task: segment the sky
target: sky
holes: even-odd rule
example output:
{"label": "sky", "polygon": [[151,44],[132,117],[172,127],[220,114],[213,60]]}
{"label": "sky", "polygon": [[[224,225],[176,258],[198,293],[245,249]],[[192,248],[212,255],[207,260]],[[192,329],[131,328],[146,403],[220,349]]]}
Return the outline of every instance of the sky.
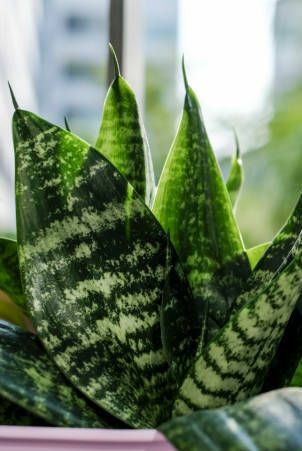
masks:
{"label": "sky", "polygon": [[[179,27],[180,32],[179,43],[179,53],[184,53],[189,81],[201,101],[205,118],[209,126],[212,143],[223,149],[228,144],[231,134],[224,126],[218,126],[217,121],[227,121],[229,126],[240,127],[252,117],[254,122],[261,122],[263,117],[268,115],[271,108],[269,96],[273,72],[273,45],[272,24],[275,0],[180,0]],[[241,134],[245,132],[244,128]]]}

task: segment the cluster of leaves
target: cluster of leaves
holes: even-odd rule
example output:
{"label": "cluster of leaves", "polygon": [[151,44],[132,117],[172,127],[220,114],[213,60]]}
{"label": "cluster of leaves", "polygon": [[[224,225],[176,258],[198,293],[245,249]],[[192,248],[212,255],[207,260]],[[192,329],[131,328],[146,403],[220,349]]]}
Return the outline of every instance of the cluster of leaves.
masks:
{"label": "cluster of leaves", "polygon": [[[133,92],[121,75],[116,60],[116,76],[107,93],[99,135],[94,148],[69,131],[52,124],[30,112],[19,109],[14,96],[13,132],[16,168],[17,242],[2,239],[0,251],[0,287],[8,301],[0,304],[2,318],[16,324],[5,322],[0,324],[0,395],[4,398],[2,418],[7,410],[6,403],[13,403],[22,423],[34,424],[36,417],[49,424],[65,426],[119,428],[128,427],[159,427],[179,449],[215,449],[236,438],[240,450],[249,443],[261,444],[269,434],[270,441],[276,440],[275,428],[289,447],[296,445],[294,439],[287,439],[287,432],[296,428],[297,424],[278,423],[266,404],[275,405],[275,410],[295,400],[290,415],[302,410],[301,391],[270,393],[268,400],[243,401],[263,391],[284,386],[291,380],[301,356],[299,299],[302,285],[301,197],[284,227],[271,243],[246,251],[233,212],[242,181],[242,172],[238,144],[227,184],[223,179],[205,129],[198,100],[188,83],[183,64],[186,94],[181,121],[155,193],[151,156]],[[244,435],[241,430],[251,418],[255,419]],[[261,424],[267,432],[260,436],[257,431]]]}

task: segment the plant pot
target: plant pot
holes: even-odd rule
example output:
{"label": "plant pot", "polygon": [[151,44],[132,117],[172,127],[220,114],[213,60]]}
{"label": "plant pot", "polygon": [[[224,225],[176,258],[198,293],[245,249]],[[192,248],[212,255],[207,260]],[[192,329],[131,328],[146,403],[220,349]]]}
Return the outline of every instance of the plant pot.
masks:
{"label": "plant pot", "polygon": [[155,430],[117,430],[95,429],[65,428],[45,427],[0,426],[0,451],[78,451],[156,451],[173,451],[175,449],[165,438],[161,433]]}

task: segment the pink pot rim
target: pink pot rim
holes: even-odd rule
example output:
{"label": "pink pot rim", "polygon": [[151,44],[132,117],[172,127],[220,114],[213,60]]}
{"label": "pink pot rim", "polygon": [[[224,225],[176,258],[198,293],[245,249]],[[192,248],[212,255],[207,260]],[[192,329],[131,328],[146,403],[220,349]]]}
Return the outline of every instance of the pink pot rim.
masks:
{"label": "pink pot rim", "polygon": [[150,450],[171,451],[175,449],[165,438],[159,431],[152,429],[126,430],[93,429],[71,428],[43,427],[0,426],[0,450],[6,451],[13,450],[37,450],[41,451],[54,449],[57,451],[67,451],[77,449],[86,450],[137,450],[146,451]]}

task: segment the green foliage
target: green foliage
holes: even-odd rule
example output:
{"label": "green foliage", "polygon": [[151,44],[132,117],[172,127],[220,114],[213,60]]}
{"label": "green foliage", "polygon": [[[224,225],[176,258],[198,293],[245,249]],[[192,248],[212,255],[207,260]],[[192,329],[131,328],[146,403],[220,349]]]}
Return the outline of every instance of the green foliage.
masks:
{"label": "green foliage", "polygon": [[152,161],[150,151],[143,127],[140,118],[137,103],[133,92],[127,82],[121,76],[118,63],[113,49],[110,45],[115,64],[115,78],[110,87],[106,97],[103,112],[103,116],[98,138],[95,147],[116,166],[116,167],[128,180],[145,201],[147,205],[151,205],[155,187]]}
{"label": "green foliage", "polygon": [[69,385],[65,378],[49,358],[35,335],[7,323],[0,322],[0,360],[1,364],[0,381],[0,395],[6,399],[16,404],[50,423],[57,426],[98,427],[111,427],[118,423],[106,413],[100,412],[95,406],[91,405]]}
{"label": "green foliage", "polygon": [[[16,162],[18,241],[20,264],[28,306],[38,334],[49,353],[66,376],[92,400],[119,418],[137,427],[153,426],[166,419],[177,391],[178,381],[167,360],[161,342],[159,310],[162,302],[162,292],[165,281],[166,247],[166,235],[135,191],[132,196],[131,213],[131,235],[125,233],[129,211],[124,207],[130,184],[102,155],[75,136],[23,110],[16,110],[13,121]],[[177,348],[181,347],[186,357],[176,369],[182,379],[195,346],[190,325],[195,317],[192,302],[186,310],[181,307],[183,300],[175,289],[173,299],[173,315],[177,316],[174,333],[177,337]],[[67,154],[70,148],[84,157],[75,175],[71,172],[67,192],[63,183],[59,156]],[[176,275],[175,284],[182,296],[186,289],[185,279]],[[178,263],[173,249],[172,263]],[[43,209],[48,211],[47,216],[40,216]],[[25,123],[27,132],[25,136],[22,132]],[[43,170],[47,161],[47,171]]]}
{"label": "green foliage", "polygon": [[[0,396],[52,424],[91,427],[156,427],[175,416],[243,401],[269,387],[288,384],[301,356],[300,335],[300,301],[302,281],[301,214],[301,198],[286,224],[272,242],[246,252],[232,209],[241,187],[242,173],[238,150],[226,186],[207,136],[198,101],[184,74],[186,93],[181,122],[162,174],[153,206],[154,216],[149,207],[152,197],[152,177],[148,149],[141,126],[134,94],[121,76],[116,61],[116,77],[109,89],[96,149],[70,132],[48,122],[32,113],[19,109],[14,97],[13,131],[16,168],[17,245],[4,239],[0,254],[2,289],[31,315],[37,335],[33,335],[12,325],[4,324],[0,326]],[[270,403],[278,409],[286,403],[291,407],[292,393],[273,394],[222,410],[202,412],[166,423],[161,428],[180,449],[214,449],[227,445],[234,449],[246,449],[242,433],[238,433],[239,426],[247,428],[252,449],[266,441],[274,448],[277,441],[294,450],[295,440],[287,423],[278,414],[278,429],[275,436],[275,418],[266,406]],[[288,412],[297,422],[301,407],[299,400]],[[291,357],[287,359],[284,350],[289,348]],[[18,265],[20,270],[24,295],[20,284]],[[293,392],[301,398],[301,390]]]}
{"label": "green foliage", "polygon": [[183,63],[186,93],[182,117],[175,140],[170,151],[160,179],[153,207],[153,212],[166,231],[168,231],[182,262],[192,289],[194,298],[198,300],[200,307],[200,323],[205,313],[207,316],[207,330],[205,336],[207,342],[226,322],[234,300],[242,288],[242,284],[251,271],[235,219],[232,212],[232,207],[228,193],[205,130],[198,100],[195,94],[188,84]]}

